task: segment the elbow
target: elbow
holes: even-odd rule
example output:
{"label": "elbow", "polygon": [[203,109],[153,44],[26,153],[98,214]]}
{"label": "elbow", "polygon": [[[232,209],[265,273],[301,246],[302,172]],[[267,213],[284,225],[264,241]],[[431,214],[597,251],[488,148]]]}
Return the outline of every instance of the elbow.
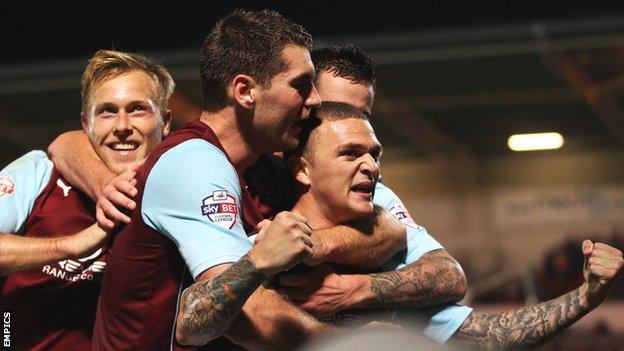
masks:
{"label": "elbow", "polygon": [[67,133],[63,133],[55,138],[50,145],[49,145],[47,149],[47,153],[50,158],[53,158],[53,156],[58,155],[61,151],[62,146],[65,142],[66,136]]}
{"label": "elbow", "polygon": [[212,334],[210,335],[203,335],[199,337],[185,328],[179,325],[176,327],[175,336],[176,340],[180,345],[187,346],[200,346],[205,344],[217,338],[221,334],[217,335]]}
{"label": "elbow", "polygon": [[182,330],[184,328],[177,327],[175,333],[175,337],[178,344],[186,346],[193,345],[194,345],[193,340],[190,336]]}
{"label": "elbow", "polygon": [[465,276],[462,270],[461,274],[458,274],[457,280],[454,289],[454,293],[456,301],[460,301],[463,300],[466,295],[468,286],[466,277]]}
{"label": "elbow", "polygon": [[465,296],[467,291],[468,286],[467,279],[464,272],[459,263],[455,262],[453,269],[450,270],[452,278],[453,283],[450,289],[449,294],[453,301],[457,302],[462,300]]}
{"label": "elbow", "polygon": [[391,237],[391,241],[393,245],[395,253],[396,252],[398,252],[407,248],[407,230],[405,226],[401,223],[399,223],[399,224],[393,232],[393,234]]}

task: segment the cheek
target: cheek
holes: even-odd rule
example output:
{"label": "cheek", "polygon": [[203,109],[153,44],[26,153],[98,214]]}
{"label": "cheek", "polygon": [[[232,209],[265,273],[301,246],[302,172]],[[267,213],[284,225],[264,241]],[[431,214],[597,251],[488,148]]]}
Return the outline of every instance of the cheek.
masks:
{"label": "cheek", "polygon": [[134,125],[135,129],[140,133],[143,139],[148,140],[160,140],[162,133],[162,123],[158,120],[154,118],[150,118],[152,119],[148,119],[141,121],[137,121]]}
{"label": "cheek", "polygon": [[96,140],[102,140],[106,138],[112,131],[114,126],[114,123],[108,120],[102,120],[88,124],[86,132],[92,138]]}

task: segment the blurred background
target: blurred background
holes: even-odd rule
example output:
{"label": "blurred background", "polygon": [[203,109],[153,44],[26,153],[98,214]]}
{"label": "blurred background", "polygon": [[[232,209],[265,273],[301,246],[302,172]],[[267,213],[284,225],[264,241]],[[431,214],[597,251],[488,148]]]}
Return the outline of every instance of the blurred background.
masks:
{"label": "blurred background", "polygon": [[[622,249],[624,240],[624,2],[610,1],[429,2],[374,2],[244,2],[123,2],[108,1],[91,4],[68,4],[57,2],[4,3],[0,11],[2,44],[0,59],[0,163],[2,167],[31,149],[44,149],[60,132],[80,128],[80,76],[88,58],[101,47],[140,52],[161,60],[172,72],[178,87],[170,103],[176,127],[199,116],[198,50],[202,39],[216,20],[235,8],[274,9],[306,27],[315,39],[315,46],[352,43],[368,51],[379,66],[377,94],[372,122],[385,148],[382,163],[384,182],[397,192],[414,217],[460,261],[469,279],[470,291],[464,302],[494,311],[557,296],[581,284],[582,258],[580,244],[583,238],[604,241]],[[624,285],[620,276],[608,301],[562,336],[544,346],[543,350],[624,349]],[[564,145],[554,150],[515,152],[506,143],[512,134],[552,132],[560,133]]]}

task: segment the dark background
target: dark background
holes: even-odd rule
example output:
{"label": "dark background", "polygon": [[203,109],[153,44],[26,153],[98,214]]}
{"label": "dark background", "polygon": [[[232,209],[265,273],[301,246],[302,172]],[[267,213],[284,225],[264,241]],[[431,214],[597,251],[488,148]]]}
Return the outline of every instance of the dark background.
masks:
{"label": "dark background", "polygon": [[198,47],[203,37],[210,29],[216,20],[236,8],[258,9],[269,8],[277,10],[304,26],[312,35],[321,37],[360,34],[407,29],[420,30],[475,25],[574,18],[579,16],[624,13],[624,1],[437,1],[192,1],[88,1],[75,2],[49,1],[42,2],[20,1],[3,2],[0,9],[1,16],[0,31],[2,38],[1,63],[13,63],[50,58],[68,58],[89,55],[98,49],[114,47],[119,50],[138,51],[186,47]]}

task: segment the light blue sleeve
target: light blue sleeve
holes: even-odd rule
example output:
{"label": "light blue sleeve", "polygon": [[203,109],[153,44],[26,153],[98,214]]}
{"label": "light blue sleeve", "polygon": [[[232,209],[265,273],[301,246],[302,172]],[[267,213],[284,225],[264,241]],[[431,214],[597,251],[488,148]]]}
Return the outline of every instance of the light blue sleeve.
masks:
{"label": "light blue sleeve", "polygon": [[441,344],[449,340],[473,311],[471,307],[453,303],[436,306],[412,310],[406,309],[396,310],[393,320],[399,321],[405,325],[414,325],[419,328],[423,328],[424,334]]}
{"label": "light blue sleeve", "polygon": [[0,172],[0,232],[16,234],[23,232],[26,220],[33,208],[35,201],[49,182],[54,167],[52,162],[48,158],[45,152],[39,150],[35,150],[24,155],[11,163]]}
{"label": "light blue sleeve", "polygon": [[396,256],[387,264],[383,267],[389,270],[399,269],[404,267],[408,264],[413,263],[426,253],[434,250],[443,249],[443,246],[427,233],[425,228],[415,223],[408,211],[396,194],[382,183],[378,182],[375,189],[374,204],[382,207],[392,214],[405,225],[407,232],[407,251]]}
{"label": "light blue sleeve", "polygon": [[244,230],[241,218],[241,191],[237,173],[222,151],[204,140],[194,139],[182,143],[164,153],[153,167],[147,179],[142,200],[142,218],[146,224],[174,241],[194,278],[207,269],[219,264],[234,262],[240,259],[252,246]]}

